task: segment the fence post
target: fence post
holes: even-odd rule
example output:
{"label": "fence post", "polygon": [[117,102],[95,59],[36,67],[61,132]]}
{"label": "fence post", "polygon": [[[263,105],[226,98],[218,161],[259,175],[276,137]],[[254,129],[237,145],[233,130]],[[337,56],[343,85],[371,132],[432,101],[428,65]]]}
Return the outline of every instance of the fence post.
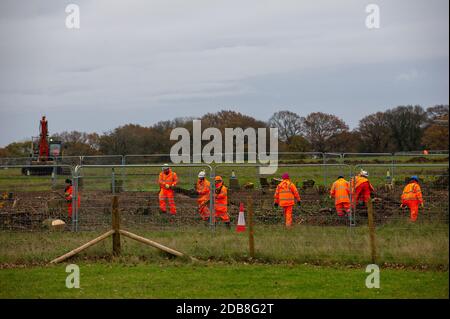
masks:
{"label": "fence post", "polygon": [[78,176],[74,176],[73,179],[73,187],[72,206],[72,227],[73,231],[77,232],[78,230],[78,201],[79,193]]}
{"label": "fence post", "polygon": [[51,176],[52,184],[52,189],[54,190],[56,187],[56,181],[57,169],[56,162],[54,162],[54,166],[53,167]]}
{"label": "fence post", "polygon": [[326,153],[322,153],[323,161],[323,169],[324,185],[326,185],[327,175],[326,160]]}
{"label": "fence post", "polygon": [[369,234],[370,240],[371,260],[374,265],[375,264],[376,258],[376,251],[375,234],[374,215],[372,199],[369,198],[368,203],[367,201],[368,215],[368,220]]}
{"label": "fence post", "polygon": [[112,202],[112,229],[114,230],[114,234],[112,235],[113,241],[113,255],[115,256],[119,256],[121,252],[120,231],[120,216],[118,204],[118,196],[114,194]]}
{"label": "fence post", "polygon": [[210,186],[211,184],[210,191],[210,204],[209,202],[210,210],[210,226],[212,230],[215,230],[214,223],[214,210],[215,190],[215,167],[213,167],[211,171],[210,169],[210,175],[211,181]]}
{"label": "fence post", "polygon": [[391,180],[394,181],[394,177],[395,175],[394,171],[396,162],[395,157],[395,153],[392,153],[391,168],[392,166],[391,173]]}
{"label": "fence post", "polygon": [[251,258],[254,258],[255,256],[254,237],[253,210],[253,199],[250,197],[248,197],[247,202],[248,209],[249,229],[249,253]]}
{"label": "fence post", "polygon": [[112,187],[111,191],[114,196],[115,192],[115,169],[113,168],[112,167],[111,183],[111,189]]}
{"label": "fence post", "polygon": [[[122,187],[122,191],[126,191],[126,172],[124,167],[122,167],[121,170]],[[121,155],[121,165],[124,166],[126,162],[124,155]]]}
{"label": "fence post", "polygon": [[349,196],[350,200],[350,214],[349,219],[350,223],[350,227],[355,226],[356,226],[356,202],[354,205],[353,199],[354,201],[353,194],[353,188],[352,190],[353,181],[354,177],[353,166],[350,166],[350,174],[349,178],[350,188]]}

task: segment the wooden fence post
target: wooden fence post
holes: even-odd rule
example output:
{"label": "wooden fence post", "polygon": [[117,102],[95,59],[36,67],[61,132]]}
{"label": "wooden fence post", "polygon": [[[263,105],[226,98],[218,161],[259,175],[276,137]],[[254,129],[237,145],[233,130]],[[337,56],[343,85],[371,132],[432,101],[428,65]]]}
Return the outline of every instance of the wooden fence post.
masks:
{"label": "wooden fence post", "polygon": [[113,244],[113,255],[115,256],[119,256],[121,252],[120,230],[120,216],[118,204],[118,196],[114,194],[112,202],[112,229],[114,232],[113,236],[112,234]]}
{"label": "wooden fence post", "polygon": [[375,264],[376,260],[376,253],[375,230],[374,217],[374,213],[372,199],[369,198],[368,203],[367,201],[368,215],[368,223],[370,240],[371,258],[372,263]]}
{"label": "wooden fence post", "polygon": [[253,201],[251,197],[249,197],[247,207],[248,205],[248,210],[249,230],[249,253],[251,258],[254,258],[255,256],[254,238],[253,211]]}
{"label": "wooden fence post", "polygon": [[107,238],[112,235],[113,235],[114,231],[113,230],[109,230],[109,231],[96,238],[81,246],[51,261],[50,263],[58,263],[63,261],[73,256],[90,247]]}

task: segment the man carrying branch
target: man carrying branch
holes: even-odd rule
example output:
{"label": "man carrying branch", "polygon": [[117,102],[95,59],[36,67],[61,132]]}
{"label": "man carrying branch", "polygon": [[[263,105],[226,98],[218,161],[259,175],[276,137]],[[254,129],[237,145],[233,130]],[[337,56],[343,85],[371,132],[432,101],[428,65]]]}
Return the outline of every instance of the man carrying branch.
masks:
{"label": "man carrying branch", "polygon": [[172,171],[168,164],[163,164],[162,171],[159,175],[158,182],[160,187],[159,198],[159,205],[161,213],[167,213],[166,200],[168,201],[171,216],[176,214],[176,207],[174,199],[174,189],[178,182],[178,178],[176,173]]}

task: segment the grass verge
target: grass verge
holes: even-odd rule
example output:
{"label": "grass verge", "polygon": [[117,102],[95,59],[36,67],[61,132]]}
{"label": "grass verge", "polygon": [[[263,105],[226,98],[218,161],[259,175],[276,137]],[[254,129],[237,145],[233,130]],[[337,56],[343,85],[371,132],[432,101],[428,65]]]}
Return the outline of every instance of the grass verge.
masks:
{"label": "grass verge", "polygon": [[[299,225],[288,231],[282,225],[256,225],[255,232],[256,261],[267,263],[280,263],[287,262],[296,264],[311,263],[324,265],[331,264],[353,265],[370,263],[370,254],[367,227],[326,226],[328,227]],[[381,227],[376,232],[377,263],[400,264],[405,266],[447,269],[449,258],[449,231],[446,225],[438,224],[414,224],[398,223]],[[237,233],[233,230],[218,228],[214,233],[206,226],[192,226],[175,229],[171,228],[150,230],[145,228],[128,230],[203,260],[210,260],[232,262],[249,260],[247,233]],[[101,232],[16,232],[2,231],[0,235],[0,267],[6,268],[12,265],[42,265],[98,236]],[[129,239],[122,237],[122,257],[124,261],[147,261],[164,260],[168,257],[155,249]],[[106,239],[73,258],[74,262],[86,259],[109,259],[112,248],[111,239]]]}
{"label": "grass verge", "polygon": [[380,289],[369,289],[364,286],[367,274],[362,268],[322,267],[307,265],[292,265],[218,264],[196,265],[190,264],[176,265],[164,263],[160,264],[148,264],[126,265],[119,263],[80,263],[80,289],[67,289],[65,283],[67,274],[64,265],[18,269],[0,269],[0,298],[448,298],[448,272],[381,269]]}

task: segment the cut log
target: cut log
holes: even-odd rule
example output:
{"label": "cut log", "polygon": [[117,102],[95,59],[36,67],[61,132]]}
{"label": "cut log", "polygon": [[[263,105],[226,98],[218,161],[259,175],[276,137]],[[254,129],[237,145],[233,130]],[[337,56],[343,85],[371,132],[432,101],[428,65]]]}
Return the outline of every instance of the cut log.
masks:
{"label": "cut log", "polygon": [[66,223],[63,221],[59,219],[49,219],[51,218],[44,220],[42,223],[43,227],[44,227],[50,230],[55,230],[59,231],[64,230]]}

